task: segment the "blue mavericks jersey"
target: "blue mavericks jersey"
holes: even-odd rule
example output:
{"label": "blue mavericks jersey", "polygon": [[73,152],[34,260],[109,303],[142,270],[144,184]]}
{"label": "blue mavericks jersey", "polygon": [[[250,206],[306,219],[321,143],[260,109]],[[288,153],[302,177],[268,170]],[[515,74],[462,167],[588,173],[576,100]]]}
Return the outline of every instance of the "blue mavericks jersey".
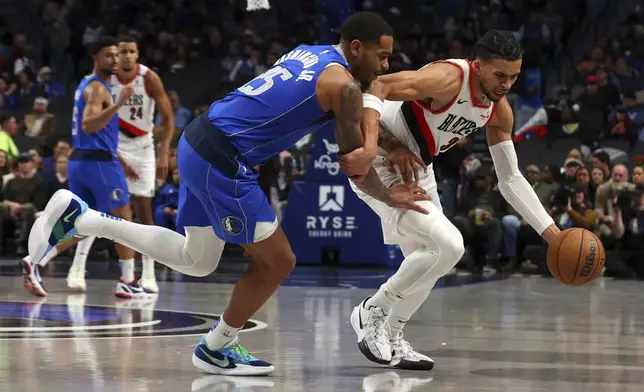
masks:
{"label": "blue mavericks jersey", "polygon": [[333,118],[332,113],[323,112],[318,103],[316,95],[316,86],[317,78],[329,64],[336,63],[348,69],[347,61],[336,48],[330,45],[307,46],[303,45],[284,55],[266,72],[229,94],[224,99],[213,102],[208,113],[208,119],[221,131],[227,135],[240,154],[238,158],[252,165],[261,164],[273,156],[291,147],[304,136],[330,124]]}
{"label": "blue mavericks jersey", "polygon": [[92,134],[86,133],[82,130],[82,116],[86,104],[83,95],[85,88],[91,83],[95,81],[101,82],[112,95],[110,84],[95,75],[89,75],[82,80],[75,91],[72,124],[72,147],[75,149],[96,149],[109,151],[116,154],[118,139],[118,115],[115,115],[110,121],[106,127]]}

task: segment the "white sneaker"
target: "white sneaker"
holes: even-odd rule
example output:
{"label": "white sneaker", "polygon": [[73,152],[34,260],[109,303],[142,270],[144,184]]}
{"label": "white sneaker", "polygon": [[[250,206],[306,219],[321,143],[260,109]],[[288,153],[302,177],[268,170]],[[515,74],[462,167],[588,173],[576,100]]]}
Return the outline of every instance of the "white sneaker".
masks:
{"label": "white sneaker", "polygon": [[39,297],[46,297],[48,293],[44,287],[40,274],[40,269],[41,267],[37,264],[33,264],[28,256],[22,259],[20,263],[24,278],[23,279],[23,284],[25,288],[32,294]]}
{"label": "white sneaker", "polygon": [[151,293],[154,294],[159,292],[159,288],[156,279],[157,278],[153,275],[149,276],[145,276],[140,279],[138,283],[140,287],[142,287],[147,293]]}
{"label": "white sneaker", "polygon": [[147,295],[144,289],[140,287],[138,283],[134,281],[130,283],[126,283],[121,279],[117,284],[116,288],[115,295],[120,298],[127,298],[127,299],[145,296]]}
{"label": "white sneaker", "polygon": [[359,305],[353,309],[350,320],[352,326],[358,337],[358,346],[360,350],[367,359],[380,364],[389,364],[392,358],[390,342],[389,341],[389,325],[387,321],[387,315],[380,307],[372,305],[365,309],[367,298]]}
{"label": "white sneaker", "polygon": [[85,270],[83,270],[72,268],[69,272],[66,280],[68,288],[78,292],[86,292]]}
{"label": "white sneaker", "polygon": [[434,361],[430,358],[414,350],[408,342],[403,338],[403,334],[401,331],[397,337],[393,338],[391,342],[390,342],[392,350],[392,358],[390,365],[398,368],[412,370],[432,370],[434,366]]}

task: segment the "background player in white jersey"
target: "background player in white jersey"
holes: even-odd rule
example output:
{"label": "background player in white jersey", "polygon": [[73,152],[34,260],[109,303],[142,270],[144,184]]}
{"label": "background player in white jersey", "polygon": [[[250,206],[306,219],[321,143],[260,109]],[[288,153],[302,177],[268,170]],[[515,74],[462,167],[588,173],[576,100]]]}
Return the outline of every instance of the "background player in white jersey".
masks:
{"label": "background player in white jersey", "polygon": [[[168,173],[168,161],[170,145],[175,129],[174,117],[172,108],[160,77],[153,71],[144,65],[138,63],[139,52],[137,42],[133,37],[124,36],[119,39],[119,47],[120,67],[116,74],[112,76],[111,86],[114,94],[118,94],[125,86],[131,86],[134,92],[127,103],[119,109],[119,135],[118,154],[126,174],[129,191],[135,216],[140,223],[150,225],[154,224],[152,210],[152,199],[155,193],[155,178],[166,180]],[[142,273],[139,285],[149,292],[158,293],[158,288],[154,272],[154,260],[142,254]],[[154,127],[155,107],[158,108],[162,121],[163,131],[156,157],[152,132]]]}
{"label": "background player in white jersey", "polygon": [[[434,364],[431,359],[417,352],[403,339],[402,330],[407,321],[426,299],[438,279],[452,269],[464,254],[463,238],[458,230],[442,212],[431,164],[433,158],[482,126],[487,125],[487,139],[503,196],[548,243],[556,241],[559,231],[529,184],[520,172],[512,140],[513,113],[505,97],[520,72],[522,52],[519,43],[510,32],[490,31],[474,46],[475,60],[454,60],[432,63],[417,71],[406,71],[379,77],[379,81],[384,84],[387,98],[380,121],[382,126],[392,133],[382,132],[379,145],[391,153],[374,161],[374,166],[385,185],[415,181],[432,199],[418,203],[430,212],[426,214],[392,208],[370,197],[354,186],[354,191],[381,217],[385,242],[400,245],[405,257],[398,271],[384,283],[375,295],[364,300],[351,314],[351,323],[358,336],[359,348],[369,360],[401,368],[430,370]],[[347,157],[342,157],[342,168],[350,172],[352,163]],[[417,162],[419,157],[428,165],[426,172],[419,171]],[[387,164],[398,167],[398,173],[392,175]]]}

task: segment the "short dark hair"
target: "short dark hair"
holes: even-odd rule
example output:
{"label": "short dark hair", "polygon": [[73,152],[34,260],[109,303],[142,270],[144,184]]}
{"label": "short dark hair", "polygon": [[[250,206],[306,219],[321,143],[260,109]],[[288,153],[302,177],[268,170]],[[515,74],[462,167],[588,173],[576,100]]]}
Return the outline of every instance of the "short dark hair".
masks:
{"label": "short dark hair", "polygon": [[523,51],[519,42],[511,31],[489,30],[474,46],[474,57],[483,60],[488,60],[499,59],[509,61],[515,61],[521,59],[523,55]]}
{"label": "short dark hair", "polygon": [[111,46],[118,46],[118,42],[116,38],[109,36],[103,36],[99,37],[97,41],[90,45],[90,54],[93,56],[97,55],[102,49]]}
{"label": "short dark hair", "polygon": [[70,146],[72,145],[71,140],[68,138],[64,136],[56,140],[56,143],[55,141],[54,146],[61,142],[68,144]]}
{"label": "short dark hair", "polygon": [[610,165],[611,163],[610,155],[605,151],[603,150],[596,150],[592,155],[593,158],[597,158],[600,162],[605,164]]}
{"label": "short dark hair", "polygon": [[382,36],[393,36],[393,29],[389,23],[381,16],[374,12],[356,12],[347,18],[342,25],[341,30],[341,40],[349,43],[354,40],[358,40],[364,43],[377,43]]}
{"label": "short dark hair", "polygon": [[123,35],[118,37],[118,43],[133,43],[138,45],[138,41],[134,36],[128,35]]}
{"label": "short dark hair", "polygon": [[0,126],[3,125],[12,118],[15,118],[15,116],[9,113],[4,113],[0,114]]}

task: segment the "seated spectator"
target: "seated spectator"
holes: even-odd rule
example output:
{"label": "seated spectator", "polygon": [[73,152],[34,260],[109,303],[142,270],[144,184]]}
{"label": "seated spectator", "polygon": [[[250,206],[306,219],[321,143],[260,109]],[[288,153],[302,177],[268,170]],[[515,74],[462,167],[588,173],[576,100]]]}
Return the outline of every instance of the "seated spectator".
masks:
{"label": "seated spectator", "polygon": [[42,152],[40,148],[36,147],[29,150],[28,153],[31,156],[33,164],[33,170],[35,175],[40,175],[42,174],[43,162]]}
{"label": "seated spectator", "polygon": [[604,53],[602,49],[598,47],[595,47],[587,58],[587,59],[581,62],[577,67],[577,71],[583,76],[585,76],[591,73],[600,66],[604,64]]}
{"label": "seated spectator", "polygon": [[178,197],[179,193],[178,189],[179,181],[179,172],[177,167],[172,170],[172,181],[164,185],[159,191],[155,201],[155,224],[175,231],[178,206]]}
{"label": "seated spectator", "polygon": [[72,151],[71,144],[69,140],[65,138],[60,138],[55,144],[53,148],[53,155],[49,157],[43,158],[43,166],[42,170],[44,175],[50,174],[51,175],[56,172],[56,163],[57,157],[62,156],[69,157]]}
{"label": "seated spectator", "polygon": [[[510,206],[508,209],[508,215],[503,216],[501,221],[503,230],[504,256],[508,259],[508,263],[504,267],[504,272],[511,272],[517,265],[518,259],[519,239],[519,233],[522,227],[530,228],[527,222],[521,218],[515,210]],[[553,178],[544,171],[543,174],[536,165],[529,165],[525,170],[525,178],[532,186],[544,207],[550,208],[553,198],[559,187],[559,184],[555,183]]]}
{"label": "seated spectator", "polygon": [[633,190],[620,192],[614,201],[614,212],[610,220],[612,236],[618,240],[617,247],[607,256],[605,276],[620,278],[629,278],[634,276],[644,280],[644,185],[639,184]]}
{"label": "seated spectator", "polygon": [[18,105],[15,93],[15,88],[12,86],[10,86],[5,78],[0,78],[0,94],[2,97],[4,103],[3,108],[6,109],[17,109]]}
{"label": "seated spectator", "polygon": [[613,73],[614,78],[613,78],[616,82],[617,86],[624,94],[629,93],[633,94],[636,90],[638,85],[642,85],[639,81],[639,72],[629,65],[628,64],[623,56],[619,56],[616,60]]}
{"label": "seated spectator", "polygon": [[640,184],[644,184],[644,166],[639,165],[641,166],[636,166],[633,168],[632,175],[632,182],[636,185]]}
{"label": "seated spectator", "polygon": [[56,159],[55,173],[49,173],[45,178],[47,184],[48,190],[48,200],[57,191],[61,189],[68,189],[68,156],[60,154]]}
{"label": "seated spectator", "polygon": [[586,167],[580,167],[577,171],[575,175],[576,180],[576,184],[582,187],[586,195],[586,203],[592,208],[594,208],[595,193],[595,189],[591,185],[590,177],[590,173]]}
{"label": "seated spectator", "polygon": [[[39,177],[34,175],[33,164],[30,154],[26,153],[19,156],[16,160],[18,164],[18,168],[16,172],[16,177],[10,180],[4,188],[3,203],[0,207],[0,215],[3,219],[12,218],[17,219],[19,224],[20,230],[19,238],[17,240],[17,252],[18,256],[24,256],[27,252],[27,243],[29,232],[35,220],[37,212],[43,210],[47,201],[47,191],[45,183]],[[0,238],[5,238],[4,233],[0,233]],[[0,225],[0,230],[3,230],[3,225]]]}
{"label": "seated spectator", "polygon": [[4,176],[10,172],[9,164],[9,160],[5,151],[0,150],[0,176]]}
{"label": "seated spectator", "polygon": [[598,150],[593,153],[592,158],[594,168],[599,168],[603,173],[604,178],[608,178],[610,174],[610,170],[611,162],[609,154],[605,151],[601,150]]}
{"label": "seated spectator", "polygon": [[564,164],[563,174],[564,176],[562,184],[574,184],[576,181],[576,173],[579,168],[584,167],[583,163],[579,160],[574,158],[567,158]]}
{"label": "seated spectator", "polygon": [[[552,209],[551,214],[558,228],[562,230],[574,227],[578,227],[590,230],[594,225],[596,218],[596,214],[594,210],[587,205],[585,192],[583,186],[579,185],[565,186],[569,191],[568,199],[556,200]],[[547,271],[546,259],[547,245],[543,243],[536,245],[528,245],[524,252],[524,256],[529,262],[524,267],[526,272],[534,272],[539,271],[543,273]]]}
{"label": "seated spectator", "polygon": [[51,99],[52,98],[59,97],[64,95],[64,89],[63,85],[59,82],[53,79],[53,73],[50,67],[45,66],[40,69],[38,76],[38,84],[37,93],[41,96]]}
{"label": "seated spectator", "polygon": [[18,149],[12,137],[15,136],[17,129],[17,125],[15,117],[10,115],[4,115],[0,116],[0,150],[5,151],[7,155],[8,159],[12,159],[20,154]]}
{"label": "seated spectator", "polygon": [[[177,91],[169,91],[167,94],[172,107],[175,118],[175,127],[179,130],[183,130],[188,123],[193,119],[193,115],[191,111],[181,105],[179,97]],[[157,126],[161,124],[162,120],[160,114],[157,114],[155,121],[155,123]]]}
{"label": "seated spectator", "polygon": [[[493,190],[492,183],[492,173],[485,168],[480,168],[470,186],[470,191],[466,191],[461,202],[459,213],[452,219],[464,238],[465,245],[470,248],[470,255],[476,255],[486,253],[485,259],[481,260],[475,257],[473,272],[478,273],[482,272],[484,266],[498,268],[498,255],[500,254],[503,234],[500,222],[504,207],[504,200],[498,191]],[[486,244],[488,252],[482,252]]]}
{"label": "seated spectator", "polygon": [[623,139],[629,141],[632,145],[636,143],[639,136],[636,128],[633,122],[628,114],[627,108],[623,107],[618,107],[615,114],[615,118],[611,126],[610,137]]}
{"label": "seated spectator", "polygon": [[604,173],[602,169],[598,167],[594,167],[591,172],[591,185],[595,190],[605,182],[605,178]]}
{"label": "seated spectator", "polygon": [[38,97],[34,100],[32,113],[26,114],[22,125],[22,133],[26,136],[38,140],[42,143],[46,143],[55,132],[56,128],[55,116],[47,111],[49,103],[49,99],[42,97]]}
{"label": "seated spectator", "polygon": [[629,177],[628,170],[625,166],[620,164],[614,166],[610,181],[603,184],[598,188],[596,193],[595,208],[597,215],[597,219],[600,226],[600,233],[606,236],[611,236],[611,225],[614,214],[614,209],[613,202],[621,190],[632,190],[635,185],[628,182]]}
{"label": "seated spectator", "polygon": [[32,104],[32,100],[36,97],[37,85],[33,82],[32,77],[29,71],[23,69],[18,75],[18,89],[17,91],[18,95],[19,107],[28,107]]}
{"label": "seated spectator", "polygon": [[18,162],[19,164],[17,157],[11,160],[10,159],[9,169],[10,169],[8,173],[2,176],[2,182],[3,190],[5,189],[10,180],[16,177],[16,175],[18,168]]}
{"label": "seated spectator", "polygon": [[573,227],[578,227],[590,230],[593,228],[597,217],[596,213],[589,205],[586,199],[585,189],[583,185],[579,184],[575,184],[568,187],[568,198],[559,200],[555,199],[551,214],[557,225],[561,230]]}

